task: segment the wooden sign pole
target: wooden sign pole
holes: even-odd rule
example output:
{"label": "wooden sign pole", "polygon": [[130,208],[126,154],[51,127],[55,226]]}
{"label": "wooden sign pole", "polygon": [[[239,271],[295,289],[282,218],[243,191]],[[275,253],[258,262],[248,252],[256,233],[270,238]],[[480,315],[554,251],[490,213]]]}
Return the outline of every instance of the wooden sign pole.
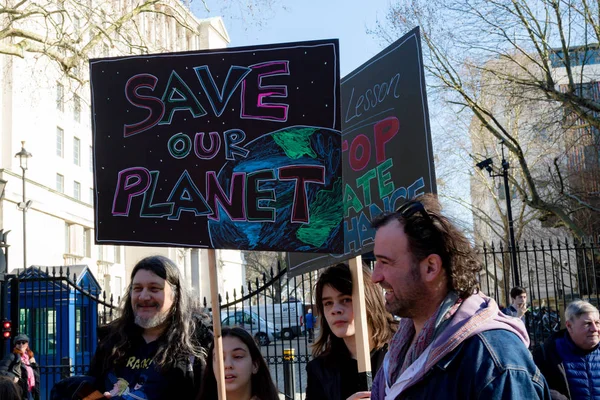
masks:
{"label": "wooden sign pole", "polygon": [[362,258],[359,254],[358,256],[349,260],[349,265],[352,277],[353,287],[352,296],[355,330],[356,352],[358,367],[359,377],[361,385],[360,386],[362,390],[370,390],[372,383],[368,327],[366,313],[364,282],[362,270]]}
{"label": "wooden sign pole", "polygon": [[[216,251],[213,249],[208,249],[208,259],[210,286],[211,294],[212,314],[214,341],[214,352],[216,356],[213,358],[217,361],[213,365],[216,376],[218,395],[218,400],[226,400],[226,393],[224,373],[223,350],[222,335],[220,313],[220,306],[218,296],[218,275],[216,259]],[[208,356],[211,357],[210,353]]]}

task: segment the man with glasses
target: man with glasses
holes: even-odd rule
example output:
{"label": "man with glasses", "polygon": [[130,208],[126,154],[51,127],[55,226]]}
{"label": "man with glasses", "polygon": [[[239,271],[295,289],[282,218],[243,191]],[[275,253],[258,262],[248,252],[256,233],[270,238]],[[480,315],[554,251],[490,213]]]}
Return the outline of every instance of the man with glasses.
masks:
{"label": "man with glasses", "polygon": [[386,358],[373,383],[371,399],[550,399],[549,387],[528,353],[529,338],[522,321],[504,315],[494,300],[479,292],[477,288],[477,278],[480,268],[469,240],[440,211],[440,204],[433,195],[425,195],[416,200],[408,201],[394,213],[384,213],[372,222],[376,230],[374,254],[377,261],[371,278],[385,289],[386,310],[401,318],[398,330],[391,342]]}

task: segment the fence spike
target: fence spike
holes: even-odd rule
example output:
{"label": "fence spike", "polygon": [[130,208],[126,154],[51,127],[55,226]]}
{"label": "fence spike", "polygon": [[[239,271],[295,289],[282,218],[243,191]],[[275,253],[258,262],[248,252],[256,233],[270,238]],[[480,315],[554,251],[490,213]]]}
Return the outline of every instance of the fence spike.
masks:
{"label": "fence spike", "polygon": [[218,299],[220,305],[222,302],[222,298],[221,294],[218,294]]}
{"label": "fence spike", "polygon": [[242,284],[241,289],[241,296],[244,297],[244,287]]}
{"label": "fence spike", "polygon": [[203,298],[203,304],[204,308],[207,308],[207,299],[205,295]]}
{"label": "fence spike", "polygon": [[237,289],[233,288],[233,297],[234,301],[237,299],[237,295],[236,290]]}
{"label": "fence spike", "polygon": [[229,303],[229,293],[227,292],[226,291],[225,296],[226,302]]}
{"label": "fence spike", "polygon": [[63,266],[60,266],[59,272],[59,276],[62,277],[63,275]]}

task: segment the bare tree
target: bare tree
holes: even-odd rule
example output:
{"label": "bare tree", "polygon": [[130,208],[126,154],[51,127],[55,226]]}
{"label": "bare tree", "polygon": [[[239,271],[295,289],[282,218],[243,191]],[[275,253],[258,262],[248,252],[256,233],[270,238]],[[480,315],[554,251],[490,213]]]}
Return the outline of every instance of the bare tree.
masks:
{"label": "bare tree", "polygon": [[[244,251],[243,253],[246,264],[246,280],[256,289],[272,281],[273,278],[278,275],[281,269],[283,269],[282,262],[285,262],[285,258],[282,253],[262,251]],[[282,301],[282,287],[283,279],[278,279],[269,286],[265,288],[267,297],[271,299],[273,303],[278,303]]]}
{"label": "bare tree", "polygon": [[[187,7],[193,7],[201,17],[210,13],[210,0],[201,0],[201,8],[188,1],[184,3],[178,0],[43,0],[39,1],[11,0],[3,0],[0,6],[0,53],[24,59],[29,55],[48,59],[56,63],[65,74],[81,84],[85,84],[85,75],[80,72],[89,58],[96,57],[155,52],[174,51],[162,45],[167,37],[175,35],[177,43],[185,43],[193,40],[201,34],[201,27]],[[269,8],[276,0],[255,0],[248,2],[234,1],[226,3],[229,8],[236,7],[239,13],[245,7],[244,15],[261,20],[260,8],[264,7]]]}
{"label": "bare tree", "polygon": [[[594,81],[598,81],[598,46],[592,43],[600,42],[599,4],[580,0],[559,2],[554,0],[516,0],[499,2],[490,0],[417,0],[398,2],[390,8],[386,21],[381,21],[375,32],[388,42],[417,25],[421,27],[430,97],[458,117],[463,128],[469,125],[469,133],[481,132],[481,139],[469,149],[477,157],[490,156],[503,143],[508,151],[507,159],[511,165],[510,182],[524,206],[533,211],[523,213],[523,221],[545,220],[548,225],[563,226],[581,239],[600,226],[600,198],[598,194],[600,135],[600,101]],[[464,168],[474,168],[472,159]]]}

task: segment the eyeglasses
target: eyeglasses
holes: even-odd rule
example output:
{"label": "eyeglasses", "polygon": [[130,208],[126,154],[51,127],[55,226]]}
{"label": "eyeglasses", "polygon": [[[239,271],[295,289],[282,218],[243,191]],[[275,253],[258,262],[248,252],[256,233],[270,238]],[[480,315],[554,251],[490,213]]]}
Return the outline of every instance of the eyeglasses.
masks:
{"label": "eyeglasses", "polygon": [[431,221],[431,218],[427,211],[421,202],[417,201],[410,201],[405,203],[396,209],[396,213],[399,213],[403,218],[407,219],[419,212],[423,217],[429,221]]}
{"label": "eyeglasses", "polygon": [[23,345],[29,343],[26,341],[19,341],[14,344],[16,345]]}

